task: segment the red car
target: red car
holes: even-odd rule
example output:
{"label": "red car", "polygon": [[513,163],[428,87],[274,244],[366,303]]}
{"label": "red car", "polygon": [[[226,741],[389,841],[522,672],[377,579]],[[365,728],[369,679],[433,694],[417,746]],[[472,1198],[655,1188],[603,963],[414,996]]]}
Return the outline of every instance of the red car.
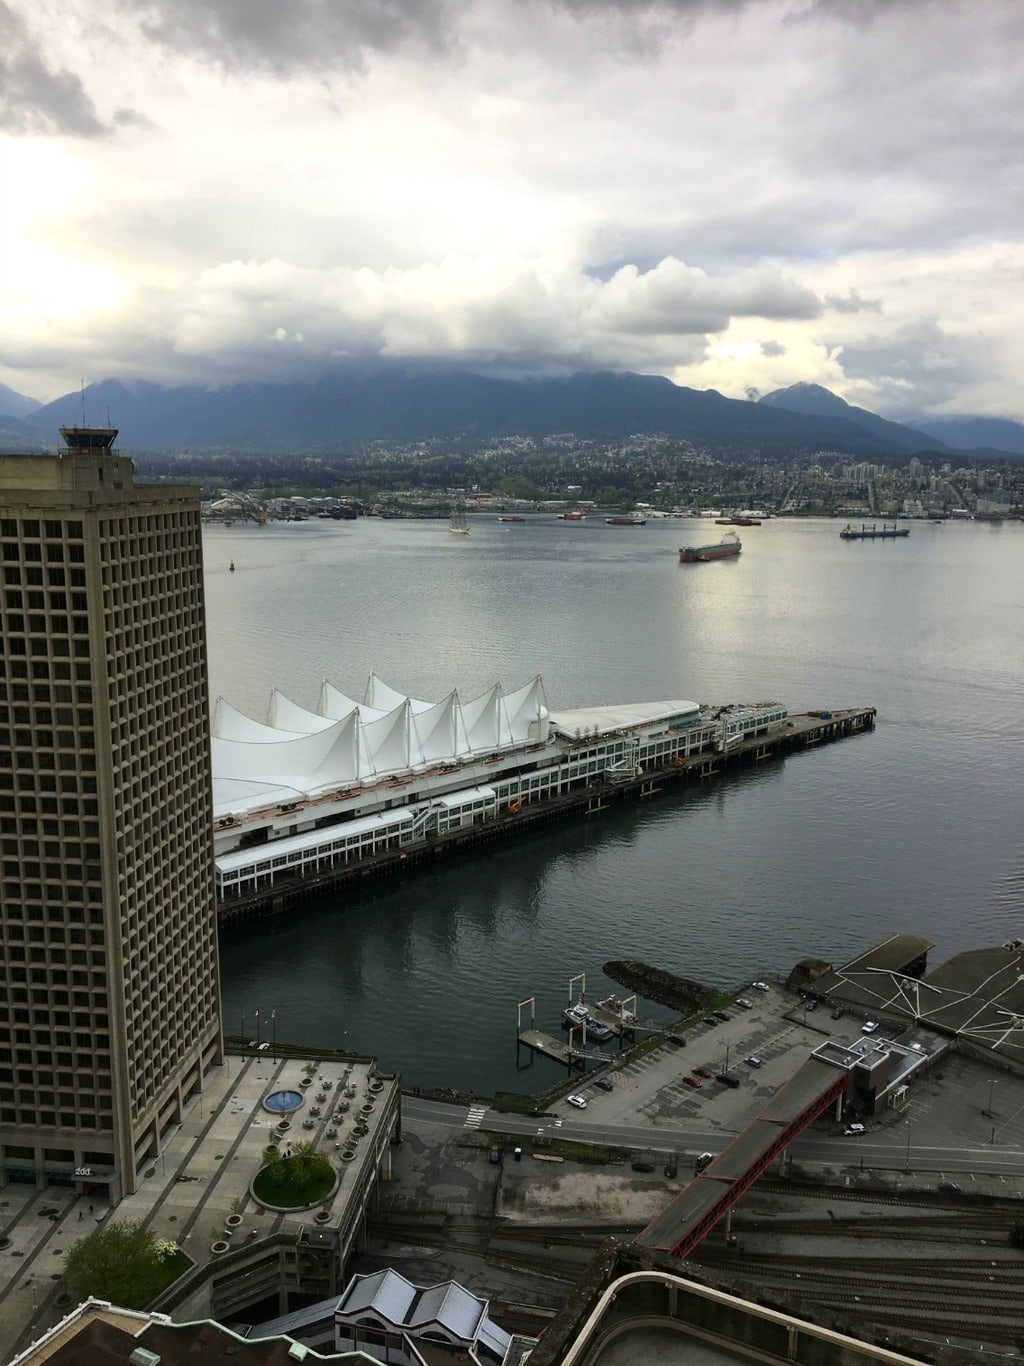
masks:
{"label": "red car", "polygon": [[707,1068],[699,1066],[693,1068],[693,1072],[697,1075],[709,1079],[713,1076],[713,1073]]}
{"label": "red car", "polygon": [[691,1075],[687,1075],[683,1077],[683,1083],[688,1086],[695,1089],[700,1089],[703,1083],[696,1077]]}

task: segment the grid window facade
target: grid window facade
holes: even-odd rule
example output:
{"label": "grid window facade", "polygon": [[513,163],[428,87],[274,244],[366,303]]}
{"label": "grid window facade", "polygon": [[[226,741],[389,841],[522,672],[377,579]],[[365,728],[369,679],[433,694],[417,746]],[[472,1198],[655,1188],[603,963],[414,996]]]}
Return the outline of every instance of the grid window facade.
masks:
{"label": "grid window facade", "polygon": [[105,1154],[118,1192],[134,1190],[137,1165],[157,1148],[169,1108],[178,1109],[220,1047],[202,560],[198,503],[185,490],[134,486],[131,464],[103,449],[54,457],[0,457],[0,1161],[28,1145],[49,1176],[82,1164],[84,1151]]}

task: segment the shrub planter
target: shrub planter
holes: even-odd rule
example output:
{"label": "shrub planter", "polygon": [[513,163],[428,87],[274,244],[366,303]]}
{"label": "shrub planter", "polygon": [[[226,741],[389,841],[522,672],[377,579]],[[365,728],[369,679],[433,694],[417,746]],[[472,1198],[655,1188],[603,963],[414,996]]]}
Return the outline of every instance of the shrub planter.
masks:
{"label": "shrub planter", "polygon": [[370,1083],[369,1090],[376,1095],[383,1091],[384,1087],[383,1081],[375,1080]]}
{"label": "shrub planter", "polygon": [[278,1132],[284,1133],[290,1130],[291,1126],[289,1120],[280,1120],[277,1126]]}
{"label": "shrub planter", "polygon": [[226,1240],[215,1240],[211,1245],[211,1252],[215,1255],[221,1255],[230,1250],[230,1243]]}
{"label": "shrub planter", "polygon": [[301,1087],[307,1088],[313,1084],[313,1079],[310,1077],[303,1077],[299,1083]]}
{"label": "shrub planter", "polygon": [[231,1229],[239,1228],[243,1221],[243,1216],[238,1213],[231,1213],[226,1218],[225,1222],[227,1227]]}
{"label": "shrub planter", "polygon": [[356,1150],[353,1148],[346,1148],[341,1154],[341,1159],[346,1162],[350,1162],[354,1160],[356,1156]]}
{"label": "shrub planter", "polygon": [[316,1214],[314,1217],[316,1224],[326,1224],[330,1218],[330,1211],[321,1209]]}
{"label": "shrub planter", "polygon": [[[267,1179],[268,1167],[261,1168],[256,1174],[249,1188],[250,1195],[259,1206],[276,1212],[301,1211],[320,1208],[332,1199],[339,1183],[339,1174],[328,1163],[322,1181],[311,1183],[309,1188],[294,1189],[287,1181],[283,1186]],[[290,1165],[293,1159],[284,1158],[284,1165]],[[302,1198],[308,1193],[309,1199]]]}
{"label": "shrub planter", "polygon": [[368,1115],[372,1113],[375,1107],[373,1101],[368,1101],[360,1106],[360,1113],[363,1115]]}

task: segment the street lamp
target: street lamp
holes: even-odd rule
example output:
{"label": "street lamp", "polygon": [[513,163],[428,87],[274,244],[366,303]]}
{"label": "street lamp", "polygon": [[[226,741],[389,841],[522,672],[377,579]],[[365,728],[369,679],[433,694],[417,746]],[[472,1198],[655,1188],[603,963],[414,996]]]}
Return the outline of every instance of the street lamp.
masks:
{"label": "street lamp", "polygon": [[989,1087],[988,1106],[982,1113],[989,1118],[993,1118],[993,1098],[995,1079],[993,1078],[989,1080]]}
{"label": "street lamp", "polygon": [[909,1116],[909,1106],[908,1108],[906,1120],[907,1125],[906,1148],[905,1171],[909,1174],[911,1169],[910,1162],[910,1152],[911,1134]]}

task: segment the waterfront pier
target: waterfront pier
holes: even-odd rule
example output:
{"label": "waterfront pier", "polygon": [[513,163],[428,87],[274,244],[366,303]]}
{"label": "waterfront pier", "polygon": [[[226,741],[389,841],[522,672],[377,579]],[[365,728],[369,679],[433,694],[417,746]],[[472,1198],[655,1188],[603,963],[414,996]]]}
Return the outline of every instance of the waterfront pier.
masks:
{"label": "waterfront pier", "polygon": [[[465,848],[528,833],[555,820],[582,817],[593,820],[624,801],[653,800],[676,785],[722,779],[745,768],[874,730],[876,711],[872,706],[781,715],[785,719],[756,727],[756,733],[731,735],[727,740],[684,757],[677,755],[658,763],[636,764],[630,772],[616,771],[611,778],[603,771],[582,778],[555,795],[499,803],[482,796],[471,821],[446,828],[425,829],[382,842],[373,852],[309,869],[275,868],[273,880],[221,895],[217,903],[220,923],[230,923],[284,911],[313,897],[370,879],[399,874],[404,876],[415,866],[434,866]],[[282,866],[290,860],[287,838],[280,841]],[[386,818],[397,822],[403,811],[388,812]],[[523,754],[525,772],[533,755],[528,751]],[[589,741],[583,735],[575,742],[582,749]],[[343,824],[330,827],[331,833],[347,830]],[[484,784],[465,791],[485,793]]]}

